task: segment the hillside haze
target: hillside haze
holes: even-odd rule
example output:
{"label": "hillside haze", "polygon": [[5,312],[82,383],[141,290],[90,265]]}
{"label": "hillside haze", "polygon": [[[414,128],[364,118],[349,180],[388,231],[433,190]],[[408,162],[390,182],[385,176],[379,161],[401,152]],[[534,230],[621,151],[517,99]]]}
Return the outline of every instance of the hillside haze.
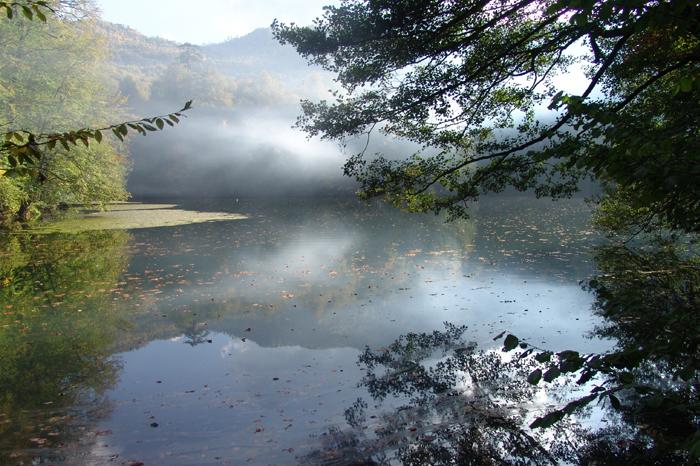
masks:
{"label": "hillside haze", "polygon": [[305,135],[292,127],[300,111],[299,102],[301,98],[318,99],[325,98],[333,83],[328,74],[307,64],[294,50],[275,41],[269,29],[258,29],[242,37],[203,46],[180,44],[164,39],[147,37],[129,27],[103,22],[99,25],[110,48],[109,70],[134,117],[170,113],[188,100],[194,100],[194,108],[186,121],[176,129],[144,138],[134,136],[129,143],[133,163],[127,187],[135,198],[176,197],[224,197],[334,195],[352,193],[353,183],[342,176],[343,155],[337,144],[307,139]]}

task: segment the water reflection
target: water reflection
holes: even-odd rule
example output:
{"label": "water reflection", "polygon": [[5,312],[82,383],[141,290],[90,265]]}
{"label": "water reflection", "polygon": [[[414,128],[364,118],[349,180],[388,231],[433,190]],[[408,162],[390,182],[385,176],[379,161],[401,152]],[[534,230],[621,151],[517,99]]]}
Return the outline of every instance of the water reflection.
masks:
{"label": "water reflection", "polygon": [[70,236],[35,237],[25,236],[9,238],[0,257],[0,301],[3,305],[0,322],[0,456],[8,455],[12,462],[28,461],[35,455],[42,456],[47,453],[56,461],[63,456],[55,450],[76,442],[109,410],[105,392],[114,385],[120,366],[111,356],[125,316],[103,311],[128,260],[125,251],[130,236],[124,232],[99,232]]}
{"label": "water reflection", "polygon": [[213,332],[209,337],[210,342],[193,348],[185,344],[185,337],[153,342],[136,352],[121,355],[124,366],[119,385],[109,394],[114,407],[112,415],[98,428],[112,431],[108,443],[113,449],[99,453],[102,457],[120,454],[124,459],[149,461],[158,464],[234,464],[242,462],[288,464],[313,442],[312,435],[325,425],[343,422],[342,411],[338,412],[336,407],[348,405],[357,396],[356,383],[360,374],[353,364],[358,352],[351,348],[339,348],[316,350],[295,346],[263,347],[249,337],[233,337]]}
{"label": "water reflection", "polygon": [[679,240],[658,239],[631,247],[610,246],[598,248],[594,256],[601,272],[587,284],[596,297],[595,310],[605,320],[593,331],[598,336],[617,339],[615,351],[601,372],[606,372],[607,386],[620,388],[617,394],[620,401],[618,409],[626,423],[634,427],[636,435],[621,443],[613,434],[596,443],[593,454],[641,464],[692,464],[686,453],[694,449],[695,461],[700,457],[700,323],[700,256],[697,243],[689,243]]}
{"label": "water reflection", "polygon": [[[233,335],[255,324],[261,344],[275,345],[282,335],[285,343],[326,346],[341,344],[361,348],[368,344],[380,344],[405,332],[439,327],[443,321],[470,322],[475,341],[488,342],[488,333],[510,321],[530,336],[547,334],[546,343],[562,346],[591,326],[590,297],[579,288],[578,281],[592,271],[586,252],[590,243],[585,224],[586,211],[581,204],[569,204],[568,233],[562,236],[565,245],[554,244],[547,239],[562,232],[563,226],[549,226],[548,210],[526,211],[515,205],[508,211],[486,212],[473,222],[445,225],[435,216],[413,216],[387,209],[373,209],[338,203],[311,208],[307,206],[266,206],[257,210],[236,206],[252,218],[246,221],[134,232],[136,253],[130,269],[133,293],[158,294],[149,309],[175,319],[190,316],[192,321]],[[499,229],[493,216],[508,216],[510,224]],[[515,229],[510,214],[532,228]],[[536,247],[525,253],[522,248]],[[503,243],[504,236],[513,242]]]}
{"label": "water reflection", "polygon": [[[379,350],[366,349],[357,360],[365,372],[360,384],[367,389],[371,398],[367,400],[360,398],[345,411],[348,429],[331,428],[327,433],[324,446],[300,459],[299,464],[388,464],[397,462],[408,465],[445,464],[481,465],[488,464],[519,464],[556,465],[576,458],[576,449],[582,445],[582,429],[570,423],[559,427],[554,435],[530,430],[525,426],[531,410],[544,400],[534,400],[541,391],[526,382],[527,375],[534,365],[523,360],[503,358],[497,351],[476,351],[476,346],[463,340],[464,328],[445,323],[445,330],[404,335],[387,347]],[[401,403],[395,410],[387,410],[384,404],[388,400]]]}
{"label": "water reflection", "polygon": [[[362,374],[354,363],[364,347],[381,348],[404,333],[431,331],[447,321],[468,325],[463,340],[493,347],[492,336],[506,328],[518,328],[519,334],[554,347],[591,351],[607,347],[610,343],[582,336],[601,321],[590,313],[591,298],[577,283],[593,270],[588,253],[592,240],[585,207],[577,201],[560,204],[483,203],[473,221],[444,225],[438,217],[413,215],[339,200],[316,204],[211,204],[211,209],[246,213],[248,220],[118,232],[97,232],[72,236],[14,237],[2,253],[2,303],[7,306],[0,334],[3,355],[2,404],[0,456],[15,463],[35,456],[57,462],[145,461],[149,464],[224,464],[244,461],[292,464],[317,449],[326,425],[345,425],[344,409],[369,396],[368,387],[356,387]],[[71,412],[69,421],[61,421],[63,433],[48,428],[55,410]],[[33,378],[50,387],[30,397]],[[36,419],[22,418],[29,411]]]}
{"label": "water reflection", "polygon": [[[327,429],[321,446],[300,459],[300,464],[477,464],[635,464],[654,465],[695,463],[689,453],[698,443],[698,393],[700,369],[698,365],[698,289],[700,269],[693,245],[665,242],[635,249],[619,245],[598,247],[595,256],[601,270],[587,284],[596,297],[595,312],[606,318],[594,331],[595,335],[617,339],[615,348],[601,355],[583,355],[584,366],[571,367],[571,361],[550,353],[544,366],[557,367],[559,383],[547,385],[527,380],[534,369],[542,367],[529,344],[517,352],[480,350],[463,339],[466,328],[446,323],[444,331],[406,334],[382,349],[366,348],[357,360],[364,373],[359,385],[368,390],[369,398],[359,398],[345,410],[347,426]],[[565,417],[548,429],[527,428],[533,419],[564,405]],[[598,405],[580,404],[590,395]],[[391,410],[386,401],[400,404]]]}

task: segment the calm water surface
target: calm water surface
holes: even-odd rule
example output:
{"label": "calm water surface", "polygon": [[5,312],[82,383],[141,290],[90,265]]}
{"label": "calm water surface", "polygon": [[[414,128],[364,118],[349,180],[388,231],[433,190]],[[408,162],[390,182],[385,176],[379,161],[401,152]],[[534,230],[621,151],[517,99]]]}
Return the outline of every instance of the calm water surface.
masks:
{"label": "calm water surface", "polygon": [[[586,337],[598,320],[591,313],[592,298],[578,283],[594,272],[589,252],[596,239],[587,224],[588,210],[581,200],[558,202],[509,199],[482,201],[471,220],[444,225],[439,217],[402,213],[386,207],[367,207],[352,200],[210,202],[184,207],[249,214],[249,219],[174,227],[35,236],[24,234],[8,239],[0,257],[0,358],[0,464],[126,464],[167,465],[194,464],[310,464],[315,452],[329,447],[328,430],[346,428],[345,410],[366,391],[357,385],[363,374],[355,361],[364,347],[381,348],[407,332],[428,332],[442,328],[445,321],[468,326],[465,338],[484,348],[500,346],[492,337],[505,330],[552,349],[602,350],[612,343]],[[369,408],[378,412],[390,407],[378,404]]]}

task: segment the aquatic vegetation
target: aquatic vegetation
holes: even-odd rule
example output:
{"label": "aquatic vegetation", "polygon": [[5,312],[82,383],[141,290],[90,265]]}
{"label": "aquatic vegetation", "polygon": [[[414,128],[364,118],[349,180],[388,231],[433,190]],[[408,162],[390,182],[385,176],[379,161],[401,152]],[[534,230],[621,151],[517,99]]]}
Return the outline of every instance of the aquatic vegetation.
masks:
{"label": "aquatic vegetation", "polygon": [[207,222],[242,220],[248,217],[242,214],[222,212],[206,212],[174,208],[177,205],[165,204],[153,204],[125,203],[123,204],[109,204],[104,210],[94,211],[84,211],[78,215],[70,215],[63,219],[41,223],[30,231],[37,233],[75,233],[83,231],[106,230],[125,230],[146,228],[167,227]]}

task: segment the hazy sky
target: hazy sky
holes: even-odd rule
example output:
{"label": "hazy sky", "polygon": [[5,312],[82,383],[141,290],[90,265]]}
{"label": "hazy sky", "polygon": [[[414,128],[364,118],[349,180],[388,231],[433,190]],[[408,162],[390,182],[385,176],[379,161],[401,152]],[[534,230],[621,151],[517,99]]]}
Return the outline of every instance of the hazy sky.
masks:
{"label": "hazy sky", "polygon": [[97,0],[97,4],[103,12],[103,18],[108,21],[129,26],[149,36],[158,36],[180,42],[189,42],[197,44],[219,42],[231,37],[241,36],[257,28],[269,26],[275,18],[286,23],[308,24],[316,17],[321,15],[323,6],[334,3],[334,0],[199,0],[195,2],[191,0]]}

